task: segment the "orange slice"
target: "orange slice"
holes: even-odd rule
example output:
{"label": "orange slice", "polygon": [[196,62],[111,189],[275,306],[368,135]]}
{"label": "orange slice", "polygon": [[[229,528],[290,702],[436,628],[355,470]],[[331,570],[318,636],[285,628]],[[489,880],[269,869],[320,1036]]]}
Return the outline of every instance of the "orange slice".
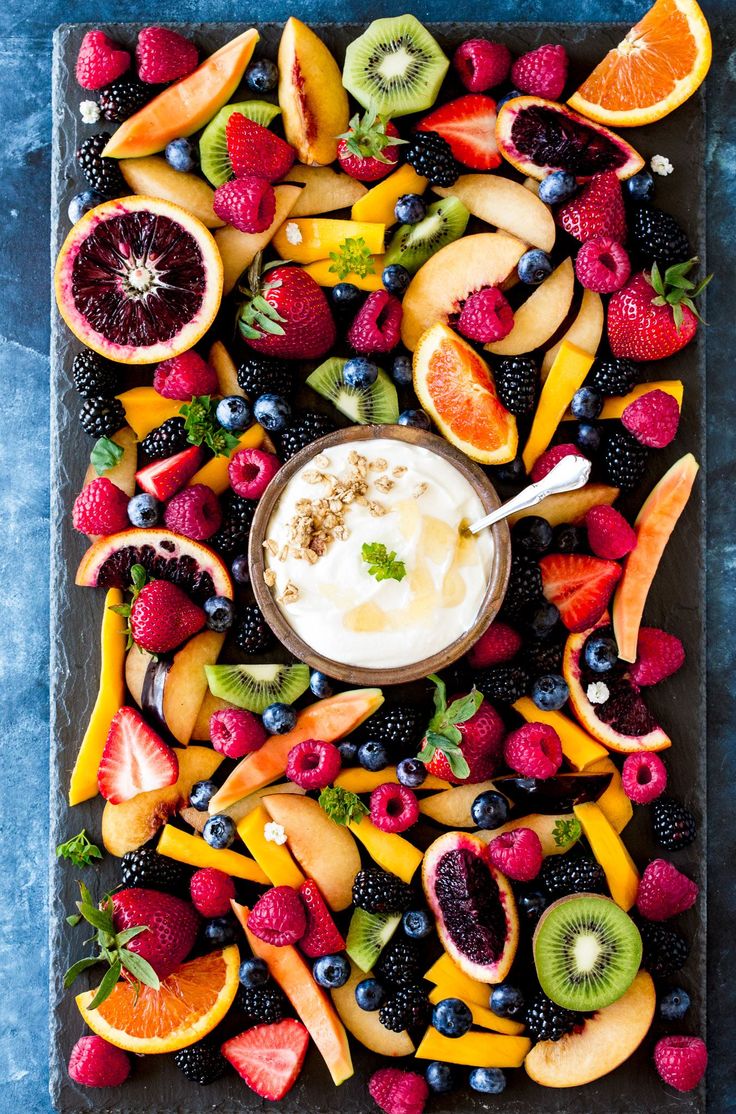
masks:
{"label": "orange slice", "polygon": [[130,981],[120,980],[112,993],[97,1009],[89,1010],[89,1004],[97,991],[91,990],[76,996],[76,1003],[87,1025],[97,1034],[116,1046],[138,1054],[168,1053],[189,1046],[207,1035],[224,1017],[235,997],[238,988],[239,950],[235,944],[183,964],[162,983],[159,990],[142,987],[136,998],[136,988]]}
{"label": "orange slice", "polygon": [[431,416],[445,438],[472,459],[484,464],[499,464],[512,460],[516,453],[518,438],[515,418],[500,404],[488,366],[473,348],[444,324],[438,323],[429,328],[419,340],[414,354],[413,373],[415,390],[423,407]]}
{"label": "orange slice", "polygon": [[704,15],[695,0],[656,0],[653,6],[616,47],[610,51],[568,101],[572,108],[593,120],[607,125],[634,126],[654,122],[669,114],[691,96],[703,81],[710,66],[712,51],[710,31]]}

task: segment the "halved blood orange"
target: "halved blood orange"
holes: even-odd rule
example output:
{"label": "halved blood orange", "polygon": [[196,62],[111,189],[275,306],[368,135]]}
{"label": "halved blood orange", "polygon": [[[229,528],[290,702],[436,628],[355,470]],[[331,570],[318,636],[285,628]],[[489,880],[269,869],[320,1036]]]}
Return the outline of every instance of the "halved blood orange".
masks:
{"label": "halved blood orange", "polygon": [[88,1008],[96,992],[92,990],[79,994],[76,1003],[87,1025],[97,1034],[116,1046],[138,1054],[168,1053],[189,1046],[210,1033],[226,1014],[234,999],[239,985],[238,973],[240,960],[238,946],[232,945],[185,963],[162,982],[158,990],[143,986],[137,991],[135,984],[125,979],[121,980],[107,999],[95,1009]]}
{"label": "halved blood orange", "polygon": [[703,13],[695,0],[656,0],[653,6],[614,49],[610,51],[568,101],[571,107],[591,119],[607,125],[633,126],[655,122],[670,113],[692,95],[703,81],[710,66],[712,51],[710,31]]}
{"label": "halved blood orange", "polygon": [[105,202],[85,215],[71,230],[60,252],[55,269],[55,286],[58,309],[71,331],[86,345],[109,359],[128,364],[150,363],[170,358],[192,347],[212,323],[220,306],[223,278],[223,264],[213,236],[198,219],[173,203],[140,195]]}
{"label": "halved blood orange", "polygon": [[436,323],[421,336],[414,353],[413,364],[414,387],[421,404],[431,416],[445,438],[472,459],[484,464],[500,464],[512,460],[516,454],[518,438],[515,418],[500,403],[488,365],[472,347],[444,324]]}

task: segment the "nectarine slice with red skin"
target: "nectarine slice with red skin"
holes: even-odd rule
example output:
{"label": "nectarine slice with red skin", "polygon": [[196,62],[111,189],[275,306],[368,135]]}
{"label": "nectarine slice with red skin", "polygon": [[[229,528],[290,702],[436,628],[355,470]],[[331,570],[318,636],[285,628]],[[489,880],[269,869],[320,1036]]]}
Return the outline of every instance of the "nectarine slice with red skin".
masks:
{"label": "nectarine slice with red skin", "polygon": [[545,352],[540,371],[542,383],[546,379],[563,339],[587,352],[596,353],[600,344],[605,319],[603,302],[599,293],[585,289],[583,293],[576,317],[560,341]]}
{"label": "nectarine slice with red skin", "polygon": [[286,139],[296,149],[299,161],[307,165],[328,165],[336,160],[338,137],[349,129],[348,97],[342,83],[341,71],[329,50],[317,35],[300,20],[290,17],[285,24],[278,51],[279,82],[278,95]]}

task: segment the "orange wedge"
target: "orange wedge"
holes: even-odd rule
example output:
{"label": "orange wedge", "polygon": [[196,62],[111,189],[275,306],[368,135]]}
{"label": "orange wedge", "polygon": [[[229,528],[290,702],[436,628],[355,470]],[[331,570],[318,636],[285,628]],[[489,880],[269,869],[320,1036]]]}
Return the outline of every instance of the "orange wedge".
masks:
{"label": "orange wedge", "polygon": [[224,1017],[235,997],[238,988],[239,950],[235,944],[185,963],[161,983],[159,991],[143,986],[137,996],[133,982],[120,980],[112,993],[97,1009],[90,1010],[89,1005],[97,991],[91,990],[76,996],[76,1003],[87,1025],[97,1034],[116,1046],[138,1054],[168,1053],[189,1046],[207,1035]]}
{"label": "orange wedge", "polygon": [[704,15],[695,0],[656,0],[653,6],[616,47],[610,51],[568,101],[570,107],[591,119],[606,125],[627,127],[651,123],[665,117],[691,96],[703,81],[710,66],[712,51],[710,31]]}

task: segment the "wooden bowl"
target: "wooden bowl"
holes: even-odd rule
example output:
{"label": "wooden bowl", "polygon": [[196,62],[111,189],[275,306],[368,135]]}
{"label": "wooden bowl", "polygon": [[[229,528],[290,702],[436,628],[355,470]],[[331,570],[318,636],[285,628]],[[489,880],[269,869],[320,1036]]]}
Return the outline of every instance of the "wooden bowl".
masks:
{"label": "wooden bowl", "polygon": [[319,654],[296,634],[285,618],[264,581],[264,542],[271,515],[284,488],[291,478],[314,457],[339,445],[377,439],[396,440],[432,451],[453,465],[473,487],[487,513],[501,505],[498,495],[484,472],[443,438],[419,429],[396,425],[362,425],[340,430],[322,437],[294,455],[278,472],[259,501],[250,531],[249,566],[252,586],[258,604],[269,626],[280,641],[295,658],[339,681],[361,686],[379,686],[414,681],[447,667],[468,651],[495,618],[504,597],[510,570],[511,550],[509,530],[505,521],[492,527],[495,546],[490,579],[475,621],[460,637],[437,653],[420,661],[383,670],[334,661]]}

